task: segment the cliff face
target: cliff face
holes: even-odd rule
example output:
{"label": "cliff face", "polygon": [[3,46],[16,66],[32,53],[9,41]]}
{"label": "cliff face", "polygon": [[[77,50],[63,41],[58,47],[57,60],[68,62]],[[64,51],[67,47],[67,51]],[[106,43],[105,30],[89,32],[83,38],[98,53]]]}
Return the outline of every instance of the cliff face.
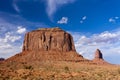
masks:
{"label": "cliff face", "polygon": [[40,29],[30,32],[28,32],[25,36],[23,47],[23,51],[60,51],[62,52],[75,51],[75,48],[72,36],[68,33],[64,31],[59,28],[42,28],[44,29]]}

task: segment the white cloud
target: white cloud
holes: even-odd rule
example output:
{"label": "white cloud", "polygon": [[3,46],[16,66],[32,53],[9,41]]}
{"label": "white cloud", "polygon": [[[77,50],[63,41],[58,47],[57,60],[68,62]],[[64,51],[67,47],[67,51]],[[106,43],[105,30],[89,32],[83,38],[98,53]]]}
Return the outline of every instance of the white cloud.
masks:
{"label": "white cloud", "polygon": [[8,58],[8,57],[12,56],[17,53],[21,51],[20,45],[21,46],[22,45],[23,35],[25,34],[19,34],[16,32],[17,28],[18,25],[17,25],[10,23],[1,17],[0,20],[1,24],[0,22],[0,57]]}
{"label": "white cloud", "polygon": [[115,23],[115,19],[111,18],[110,17],[109,22],[114,23]]}
{"label": "white cloud", "polygon": [[61,20],[60,20],[56,23],[61,24],[67,24],[68,20],[68,18],[66,17],[62,17]]}
{"label": "white cloud", "polygon": [[119,19],[118,15],[117,17],[116,15],[115,19]]}
{"label": "white cloud", "polygon": [[84,20],[88,17],[85,16],[83,16],[82,20]]}
{"label": "white cloud", "polygon": [[5,39],[4,40],[5,42],[9,41],[14,42],[22,38],[21,37],[21,36],[14,35],[9,32],[8,31],[5,35]]}
{"label": "white cloud", "polygon": [[80,21],[81,25],[83,22],[84,21]]}
{"label": "white cloud", "polygon": [[[111,31],[113,32],[106,31],[99,34],[92,34],[91,36],[87,36],[83,34],[79,33],[77,35],[73,33],[72,32],[73,36],[74,40],[75,38],[74,42],[75,40],[75,46],[78,53],[82,54],[85,58],[89,59],[93,59],[94,57],[95,50],[97,49],[97,48],[101,50],[104,56],[105,60],[106,60],[113,63],[119,63],[120,65],[120,62],[115,62],[120,60],[118,56],[120,56],[120,50],[119,52],[120,48],[120,31],[118,30],[115,31]],[[109,59],[113,58],[112,59],[112,60]],[[79,39],[78,37],[79,35]],[[77,40],[76,38],[77,36]]]}
{"label": "white cloud", "polygon": [[22,34],[26,32],[26,28],[25,28],[21,26],[19,26],[17,32],[17,33]]}
{"label": "white cloud", "polygon": [[53,14],[57,11],[57,9],[66,4],[67,4],[75,2],[75,0],[46,0],[47,6],[46,11],[50,19],[52,19]]}
{"label": "white cloud", "polygon": [[115,17],[109,18],[109,22],[113,23],[117,23],[115,22],[120,18],[117,16]]}
{"label": "white cloud", "polygon": [[21,48],[18,47],[21,45],[15,45],[8,43],[3,43],[3,45],[0,44],[0,57],[7,58],[11,57],[12,56],[21,51]]}
{"label": "white cloud", "polygon": [[[7,32],[2,36],[4,37],[0,37],[0,57],[8,58],[8,57],[12,56],[17,53],[21,51],[21,47],[20,49],[21,44],[22,44],[20,40],[22,37],[22,35],[18,35],[15,33],[11,32]],[[18,41],[19,41],[19,43],[15,42]]]}
{"label": "white cloud", "polygon": [[[19,40],[21,39],[21,36],[16,36],[12,34],[12,36],[10,33],[6,33],[3,38],[2,36],[0,39],[0,57],[8,58],[8,57],[12,56],[17,53],[21,51],[20,45],[21,47],[21,42]],[[15,41],[19,41],[18,43]]]}
{"label": "white cloud", "polygon": [[87,18],[87,16],[83,16],[81,20],[80,21],[81,25]]}

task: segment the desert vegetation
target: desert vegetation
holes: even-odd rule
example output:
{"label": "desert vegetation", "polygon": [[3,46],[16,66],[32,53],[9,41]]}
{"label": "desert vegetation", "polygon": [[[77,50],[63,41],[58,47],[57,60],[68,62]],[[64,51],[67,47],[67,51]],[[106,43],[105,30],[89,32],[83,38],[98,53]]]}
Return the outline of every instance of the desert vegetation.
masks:
{"label": "desert vegetation", "polygon": [[[15,68],[15,66],[12,68],[11,68],[7,66],[5,66],[1,64],[0,67],[0,80],[119,80],[120,78],[120,68],[119,66],[111,65],[112,66],[104,65],[105,66],[101,65],[102,66],[98,65],[81,64],[73,62],[63,62],[51,63],[47,62],[49,63],[43,63],[43,64],[41,67],[40,65],[36,67],[32,65],[25,65],[19,69]],[[10,63],[9,66],[11,66]]]}

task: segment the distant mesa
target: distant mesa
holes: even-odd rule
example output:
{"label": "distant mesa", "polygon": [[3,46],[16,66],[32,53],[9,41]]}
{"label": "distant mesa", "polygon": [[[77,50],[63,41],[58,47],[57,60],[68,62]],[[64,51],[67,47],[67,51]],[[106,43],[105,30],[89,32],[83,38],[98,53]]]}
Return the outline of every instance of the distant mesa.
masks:
{"label": "distant mesa", "polygon": [[0,58],[0,61],[4,61],[5,59],[4,58]]}

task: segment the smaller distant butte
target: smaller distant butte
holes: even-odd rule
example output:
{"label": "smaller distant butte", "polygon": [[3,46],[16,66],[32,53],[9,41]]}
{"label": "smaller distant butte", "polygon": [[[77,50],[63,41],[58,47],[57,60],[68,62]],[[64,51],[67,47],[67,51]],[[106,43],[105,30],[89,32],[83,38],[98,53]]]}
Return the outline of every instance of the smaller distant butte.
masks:
{"label": "smaller distant butte", "polygon": [[93,60],[91,60],[97,64],[102,64],[109,65],[111,64],[107,62],[103,59],[103,55],[99,49],[96,49],[95,56]]}

